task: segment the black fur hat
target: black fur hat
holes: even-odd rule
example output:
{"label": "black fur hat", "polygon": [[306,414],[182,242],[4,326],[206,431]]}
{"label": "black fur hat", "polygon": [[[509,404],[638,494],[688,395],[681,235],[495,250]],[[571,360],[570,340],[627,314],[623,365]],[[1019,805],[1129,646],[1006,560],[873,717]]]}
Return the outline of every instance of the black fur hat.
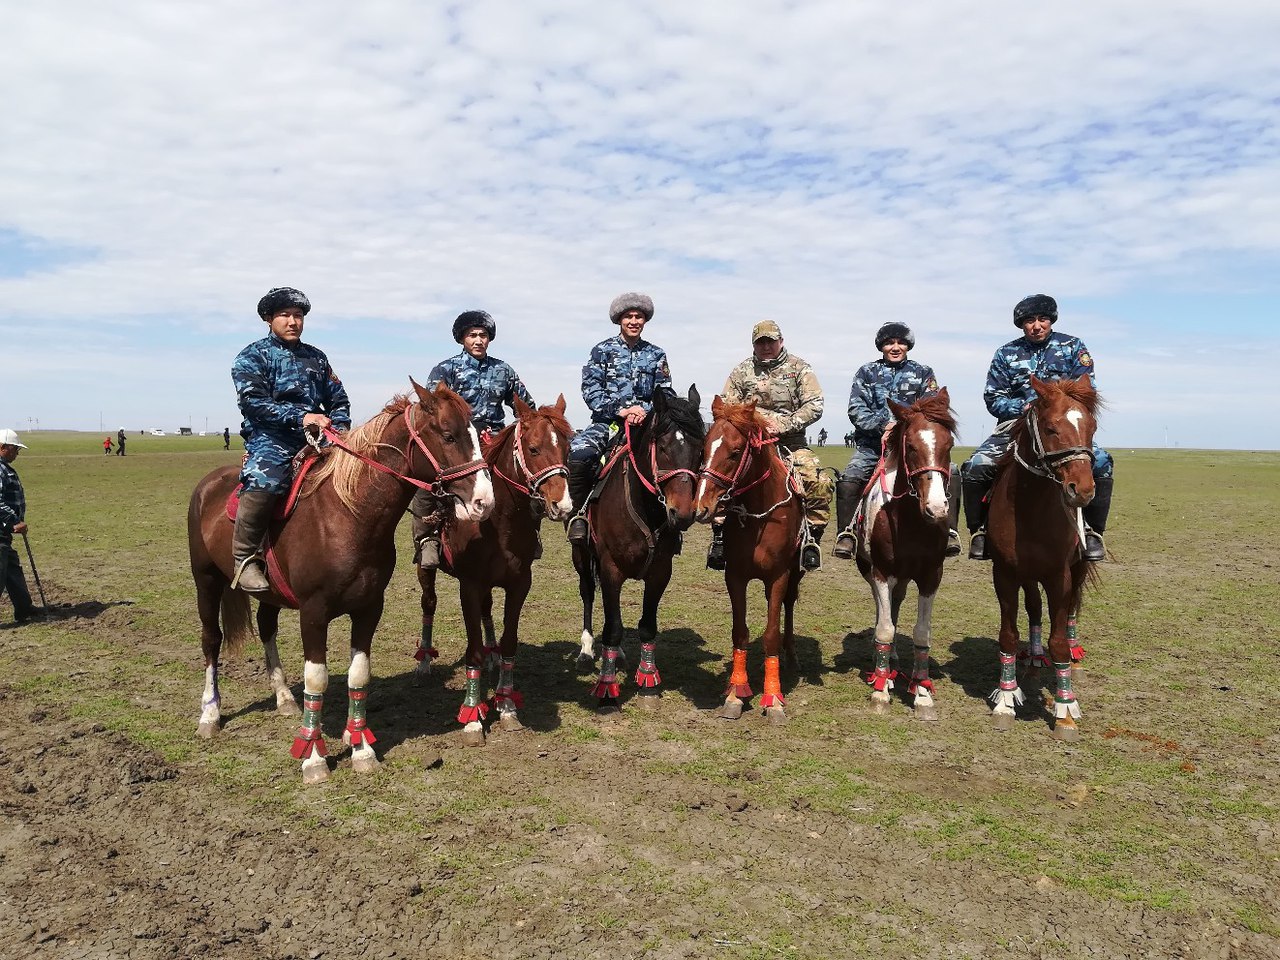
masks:
{"label": "black fur hat", "polygon": [[305,317],[311,309],[310,300],[300,291],[291,287],[278,287],[272,289],[260,299],[258,306],[258,313],[261,319],[268,321],[278,312],[289,307],[299,307]]}
{"label": "black fur hat", "polygon": [[644,314],[646,322],[652,319],[654,312],[654,305],[651,297],[640,293],[631,292],[620,294],[610,303],[609,315],[612,322],[619,325],[622,314],[630,310],[639,310]]}
{"label": "black fur hat", "polygon": [[481,310],[471,310],[460,313],[453,323],[453,335],[456,342],[462,343],[464,336],[470,329],[480,327],[488,333],[491,343],[496,337],[496,324],[490,314]]}
{"label": "black fur hat", "polygon": [[908,349],[913,349],[915,345],[915,339],[911,330],[906,324],[895,321],[890,321],[882,325],[877,332],[875,338],[875,345],[877,349],[882,349],[885,342],[892,338],[902,339],[907,345]]}
{"label": "black fur hat", "polygon": [[1037,294],[1026,297],[1015,306],[1013,313],[1013,322],[1020,327],[1029,318],[1035,316],[1046,316],[1050,318],[1051,323],[1056,321],[1058,315],[1057,304],[1053,297],[1043,294]]}

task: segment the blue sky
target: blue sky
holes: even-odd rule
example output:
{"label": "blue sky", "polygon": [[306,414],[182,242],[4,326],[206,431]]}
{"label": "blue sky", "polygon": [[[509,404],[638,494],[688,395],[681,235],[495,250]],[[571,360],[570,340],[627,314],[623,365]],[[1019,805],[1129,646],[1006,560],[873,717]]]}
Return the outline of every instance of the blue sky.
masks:
{"label": "blue sky", "polygon": [[873,331],[888,319],[911,323],[921,359],[950,387],[965,442],[977,443],[993,426],[980,397],[992,352],[1015,335],[1010,309],[1025,294],[1048,291],[1061,302],[1059,329],[1087,340],[1109,405],[1099,437],[1105,445],[1280,449],[1280,432],[1224,413],[1231,407],[1279,405],[1280,174],[1279,7],[1235,0],[1069,4],[778,2],[719,4],[478,0],[463,5],[231,2],[201,8],[138,0],[122,12],[107,5],[66,0],[11,10],[0,43],[0,138],[0,331],[8,361],[0,386],[0,425],[53,428],[236,427],[229,361],[263,330],[253,306],[269,286],[297,285],[314,301],[306,338],[329,353],[362,419],[452,351],[451,319],[464,309],[489,309],[500,328],[492,353],[514,363],[540,401],[565,392],[572,422],[585,424],[578,372],[592,344],[612,334],[606,306],[619,291],[645,290],[657,303],[648,338],[666,348],[679,389],[695,381],[708,399],[748,349],[754,321],[777,319],[790,349],[813,363],[828,394],[824,426],[839,437],[853,371],[874,356]]}

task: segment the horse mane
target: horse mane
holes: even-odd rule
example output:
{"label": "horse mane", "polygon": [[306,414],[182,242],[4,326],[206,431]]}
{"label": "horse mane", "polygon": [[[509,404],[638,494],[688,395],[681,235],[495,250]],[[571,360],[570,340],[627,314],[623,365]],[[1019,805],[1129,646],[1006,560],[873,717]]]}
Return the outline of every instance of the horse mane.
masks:
{"label": "horse mane", "polygon": [[722,400],[719,420],[723,419],[749,437],[756,430],[768,433],[769,428],[759,411],[749,404],[732,404]]}
{"label": "horse mane", "polygon": [[698,409],[689,400],[676,396],[668,396],[665,400],[662,413],[657,419],[655,426],[658,433],[667,432],[673,429],[681,430],[691,435],[694,439],[701,440],[705,438],[706,426]]}
{"label": "horse mane", "polygon": [[[948,403],[940,394],[933,394],[917,399],[913,404],[906,408],[909,415],[918,415],[924,417],[927,421],[940,425],[953,435],[957,436],[957,422],[955,416]],[[889,439],[890,444],[900,442],[904,421],[896,418]]]}
{"label": "horse mane", "polygon": [[[1042,411],[1042,406],[1057,396],[1062,396],[1083,406],[1090,415],[1096,418],[1097,414],[1104,406],[1102,399],[1096,390],[1089,382],[1087,378],[1083,378],[1083,382],[1074,380],[1043,381],[1049,393],[1049,397],[1036,396],[1032,407]],[[1029,432],[1025,415],[1018,418],[1010,432],[1011,442],[1004,454],[997,460],[997,464],[1003,464],[1012,460],[1018,440]]]}
{"label": "horse mane", "polygon": [[545,405],[534,409],[528,417],[519,418],[502,428],[492,439],[489,446],[489,452],[495,452],[506,447],[512,438],[516,425],[525,420],[540,418],[548,420],[555,431],[566,436],[572,436],[574,432],[572,427],[566,418],[553,405]]}
{"label": "horse mane", "polygon": [[[310,495],[323,481],[331,479],[334,490],[340,501],[355,515],[364,503],[369,486],[364,481],[365,473],[373,469],[358,458],[330,445],[317,455],[322,461],[309,472],[303,495]],[[382,411],[360,426],[352,429],[342,438],[345,445],[357,453],[371,457],[385,429],[394,418],[402,414],[411,403],[407,395],[400,393],[387,402]]]}

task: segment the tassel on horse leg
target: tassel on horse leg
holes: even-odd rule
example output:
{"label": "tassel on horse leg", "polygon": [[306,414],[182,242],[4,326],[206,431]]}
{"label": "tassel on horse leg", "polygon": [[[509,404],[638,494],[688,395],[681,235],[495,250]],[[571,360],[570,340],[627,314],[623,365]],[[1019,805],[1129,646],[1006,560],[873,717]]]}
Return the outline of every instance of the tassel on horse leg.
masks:
{"label": "tassel on horse leg", "polygon": [[620,696],[620,684],[618,680],[618,663],[621,651],[619,647],[607,646],[603,648],[600,676],[591,694],[598,699],[597,709],[603,711],[617,710]]}
{"label": "tassel on horse leg", "polygon": [[891,702],[890,692],[894,689],[894,682],[898,673],[893,664],[894,652],[894,643],[875,641],[875,667],[865,680],[872,686],[871,700],[873,708],[881,713]]}
{"label": "tassel on horse leg", "polygon": [[349,704],[348,719],[343,739],[352,746],[352,766],[356,773],[369,773],[377,769],[379,765],[378,759],[371,745],[376,742],[376,737],[367,725],[366,712],[368,691],[368,687],[348,687]]}
{"label": "tassel on horse leg", "polygon": [[420,640],[414,655],[417,665],[414,670],[420,677],[429,675],[433,661],[439,657],[439,653],[433,644],[433,616],[423,616]]}
{"label": "tassel on horse leg", "polygon": [[514,688],[514,679],[515,657],[499,659],[499,677],[493,701],[494,706],[498,713],[500,727],[506,731],[518,731],[524,729],[516,711],[524,705],[521,693]]}
{"label": "tassel on horse leg", "polygon": [[1077,676],[1083,675],[1082,663],[1086,654],[1085,649],[1078,640],[1077,630],[1078,610],[1073,610],[1069,613],[1066,623],[1066,637],[1069,644],[1072,664]]}
{"label": "tassel on horse leg", "polygon": [[765,671],[763,692],[760,703],[771,722],[780,723],[786,721],[785,701],[781,691],[779,657],[765,657],[764,663]]}
{"label": "tassel on horse leg", "polygon": [[463,742],[469,746],[482,746],[484,742],[484,734],[483,721],[488,712],[488,704],[484,701],[482,671],[479,667],[466,666],[466,682],[464,700],[457,717],[458,722],[463,724]]}
{"label": "tassel on horse leg", "polygon": [[636,703],[643,707],[655,707],[661,696],[661,678],[656,663],[656,641],[646,641],[641,643],[640,661],[635,672],[635,680],[640,695],[636,699]]}
{"label": "tassel on horse leg", "polygon": [[992,716],[996,728],[1001,730],[1010,729],[1016,716],[1015,708],[1024,702],[1024,696],[1018,684],[1016,673],[1016,656],[1000,652],[1001,671],[999,684],[989,697],[993,704]]}
{"label": "tassel on horse leg", "polygon": [[754,695],[749,684],[747,669],[747,651],[743,649],[733,649],[733,664],[726,692],[726,698],[719,713],[722,718],[731,719],[740,719],[746,702]]}
{"label": "tassel on horse leg", "polygon": [[[328,778],[327,748],[321,729],[321,717],[323,706],[324,693],[304,688],[301,724],[291,749],[291,755],[296,759],[301,759],[304,785],[322,782]],[[313,665],[307,664],[308,669]]]}
{"label": "tassel on horse leg", "polygon": [[1054,667],[1056,679],[1054,701],[1055,724],[1052,732],[1055,739],[1071,742],[1079,739],[1079,729],[1075,721],[1081,717],[1081,710],[1072,689],[1072,663],[1054,663]]}
{"label": "tassel on horse leg", "polygon": [[915,646],[913,671],[907,693],[913,696],[913,715],[919,720],[938,720],[936,705],[933,698],[934,688],[929,672],[930,646]]}

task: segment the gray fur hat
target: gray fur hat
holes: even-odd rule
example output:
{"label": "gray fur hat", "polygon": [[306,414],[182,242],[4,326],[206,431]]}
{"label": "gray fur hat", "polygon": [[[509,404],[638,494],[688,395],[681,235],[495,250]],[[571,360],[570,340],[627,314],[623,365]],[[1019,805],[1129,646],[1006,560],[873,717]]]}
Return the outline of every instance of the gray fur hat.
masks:
{"label": "gray fur hat", "polygon": [[909,327],[904,323],[896,321],[890,321],[882,325],[877,332],[875,338],[875,345],[877,349],[883,349],[884,343],[893,338],[900,339],[907,344],[908,349],[913,349],[915,345],[915,338]]}
{"label": "gray fur hat", "polygon": [[452,330],[455,341],[461,343],[466,333],[473,328],[483,328],[488,334],[490,341],[496,340],[496,324],[490,314],[481,310],[470,310],[462,313],[455,319]]}
{"label": "gray fur hat", "polygon": [[258,313],[261,319],[268,321],[280,311],[290,307],[299,307],[305,317],[311,309],[310,300],[300,291],[291,287],[279,287],[272,289],[260,299],[258,306]]}
{"label": "gray fur hat", "polygon": [[641,311],[645,316],[646,321],[651,320],[654,313],[654,307],[652,299],[643,293],[628,292],[615,297],[609,307],[609,315],[612,322],[620,325],[620,319],[623,313],[633,309]]}

